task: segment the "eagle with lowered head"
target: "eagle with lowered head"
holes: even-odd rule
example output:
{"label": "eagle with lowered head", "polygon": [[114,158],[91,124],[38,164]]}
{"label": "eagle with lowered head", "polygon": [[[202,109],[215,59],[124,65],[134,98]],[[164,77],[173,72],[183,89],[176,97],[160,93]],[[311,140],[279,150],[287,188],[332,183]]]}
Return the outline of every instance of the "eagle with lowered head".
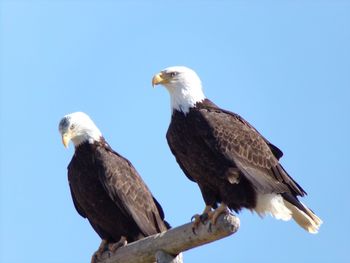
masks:
{"label": "eagle with lowered head", "polygon": [[119,247],[147,236],[166,231],[170,226],[164,219],[164,214],[162,208],[150,191],[130,161],[123,157],[113,150],[105,140],[100,131],[88,115],[82,112],[76,112],[64,116],[58,125],[64,147],[68,146],[70,140],[74,143],[75,153],[68,167],[68,180],[74,205],[77,211],[82,217],[87,218],[93,228],[102,239],[101,245],[92,258],[92,262],[99,260],[105,251],[114,251]]}
{"label": "eagle with lowered head", "polygon": [[[164,86],[170,94],[172,112],[171,121],[166,136],[170,148],[180,166],[188,178],[198,184],[206,205],[204,212],[215,225],[217,217],[229,209],[238,212],[244,207],[255,211],[261,216],[270,214],[277,219],[288,220],[292,218],[303,228],[310,233],[317,233],[322,222],[318,216],[297,198],[307,194],[302,187],[289,175],[279,162],[283,154],[281,150],[276,147],[265,138],[250,124],[239,115],[219,107],[205,97],[200,79],[194,71],[181,65],[164,69],[153,77],[152,82],[153,86],[160,84]],[[196,215],[195,226],[204,218]]]}

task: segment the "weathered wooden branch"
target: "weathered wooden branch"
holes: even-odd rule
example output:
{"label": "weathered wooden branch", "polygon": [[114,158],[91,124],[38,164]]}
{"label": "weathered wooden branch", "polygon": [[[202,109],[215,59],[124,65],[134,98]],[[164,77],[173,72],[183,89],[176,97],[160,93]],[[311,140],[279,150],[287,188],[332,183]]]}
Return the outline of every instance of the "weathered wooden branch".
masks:
{"label": "weathered wooden branch", "polygon": [[182,253],[179,254],[174,256],[167,253],[162,250],[160,250],[155,253],[156,263],[183,263],[183,258]]}
{"label": "weathered wooden branch", "polygon": [[[225,215],[220,215],[215,225],[212,225],[208,222],[202,225],[201,223],[194,234],[192,228],[193,223],[188,223],[184,225],[174,228],[162,233],[147,237],[141,240],[136,241],[118,249],[114,254],[99,263],[119,263],[123,262],[134,263],[151,263],[156,262],[160,263],[169,262],[182,262],[182,257],[181,252],[224,238],[236,232],[239,227],[239,219],[232,215],[227,214]],[[179,253],[180,255],[176,257]]]}

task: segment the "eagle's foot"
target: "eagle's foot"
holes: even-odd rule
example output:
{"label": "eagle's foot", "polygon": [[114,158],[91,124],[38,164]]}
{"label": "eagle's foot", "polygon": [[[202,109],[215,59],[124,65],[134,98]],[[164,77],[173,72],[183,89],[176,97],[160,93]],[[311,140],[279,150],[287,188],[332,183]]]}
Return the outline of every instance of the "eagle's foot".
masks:
{"label": "eagle's foot", "polygon": [[109,243],[107,240],[103,239],[98,249],[93,255],[91,261],[91,263],[97,263],[106,259],[110,257],[112,253],[114,253],[117,249],[126,245],[127,244],[127,240],[126,237],[122,236],[120,240],[117,242],[113,243]]}
{"label": "eagle's foot", "polygon": [[[199,227],[200,223],[205,224],[209,218],[209,213],[211,213],[212,206],[206,206],[202,214],[201,215],[197,214],[196,213],[193,217],[192,215],[191,221],[193,221],[192,230],[193,234],[197,235],[196,234],[196,229]],[[194,222],[193,220],[194,218]]]}
{"label": "eagle's foot", "polygon": [[201,216],[202,215],[196,214],[192,216],[191,221],[193,221],[192,228],[193,235],[194,233],[196,236],[196,231],[195,231],[198,227],[201,222],[204,223],[201,220]]}
{"label": "eagle's foot", "polygon": [[229,210],[227,205],[222,202],[217,209],[208,213],[208,216],[211,224],[215,225],[219,216],[222,214],[229,214]]}
{"label": "eagle's foot", "polygon": [[93,254],[91,259],[91,263],[96,263],[102,260],[103,258],[103,254],[108,251],[108,241],[104,239],[101,242],[101,243],[97,251]]}
{"label": "eagle's foot", "polygon": [[119,248],[124,246],[127,245],[127,241],[126,237],[122,236],[118,242],[112,243],[108,245],[109,250],[113,253]]}

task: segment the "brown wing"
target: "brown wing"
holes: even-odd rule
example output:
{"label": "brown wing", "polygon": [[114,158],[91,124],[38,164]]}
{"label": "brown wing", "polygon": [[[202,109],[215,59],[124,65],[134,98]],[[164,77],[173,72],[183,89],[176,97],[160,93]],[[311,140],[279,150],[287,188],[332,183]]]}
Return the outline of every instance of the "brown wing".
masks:
{"label": "brown wing", "polygon": [[166,224],[163,220],[164,216],[163,212],[159,204],[155,200],[147,187],[135,169],[129,161],[110,149],[106,149],[105,147],[98,147],[96,151],[97,162],[100,166],[99,173],[99,177],[107,193],[125,215],[133,219],[145,236],[151,235],[163,231],[167,229]]}
{"label": "brown wing", "polygon": [[70,180],[71,175],[72,171],[71,164],[68,167],[68,179],[70,191],[74,206],[76,210],[79,214],[81,216],[84,218],[87,218],[87,216],[84,210],[79,204],[76,199],[72,186],[72,184]]}
{"label": "brown wing", "polygon": [[240,170],[244,175],[254,186],[259,193],[278,193],[291,192],[298,195],[304,195],[304,191],[286,172],[278,162],[278,158],[282,157],[282,152],[275,146],[271,144],[255,129],[251,125],[238,115],[215,107],[208,107],[198,109],[197,124],[197,130],[201,135],[206,144],[214,151]]}
{"label": "brown wing", "polygon": [[80,171],[73,168],[72,166],[72,162],[71,162],[68,167],[68,179],[70,191],[74,206],[76,210],[83,218],[87,218],[89,221],[91,225],[96,232],[102,239],[106,236],[108,236],[108,234],[97,224],[88,218],[88,216],[84,210],[83,207],[81,207],[74,193],[74,187],[71,180],[72,180],[72,178],[80,177],[76,175],[76,173],[80,173]]}

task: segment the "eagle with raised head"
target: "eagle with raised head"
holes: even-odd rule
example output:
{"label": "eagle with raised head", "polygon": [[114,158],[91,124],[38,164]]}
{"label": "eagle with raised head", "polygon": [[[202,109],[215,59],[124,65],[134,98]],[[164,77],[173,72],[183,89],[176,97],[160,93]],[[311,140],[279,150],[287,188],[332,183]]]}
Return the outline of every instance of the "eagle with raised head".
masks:
{"label": "eagle with raised head", "polygon": [[[311,233],[317,233],[322,222],[308,207],[299,201],[298,196],[303,196],[307,194],[303,189],[286,171],[279,162],[283,154],[281,150],[276,147],[260,134],[256,129],[240,116],[227,110],[222,109],[205,97],[200,79],[194,71],[186,67],[178,66],[166,68],[152,78],[152,86],[160,84],[164,86],[170,94],[172,112],[171,121],[166,136],[170,148],[180,166],[188,178],[198,184],[206,205],[204,212],[214,224],[219,215],[228,211],[228,209],[238,212],[244,207],[255,211],[261,216],[269,214],[278,219],[287,220],[293,219],[303,228]],[[196,215],[195,225],[200,222],[201,217]]]}

